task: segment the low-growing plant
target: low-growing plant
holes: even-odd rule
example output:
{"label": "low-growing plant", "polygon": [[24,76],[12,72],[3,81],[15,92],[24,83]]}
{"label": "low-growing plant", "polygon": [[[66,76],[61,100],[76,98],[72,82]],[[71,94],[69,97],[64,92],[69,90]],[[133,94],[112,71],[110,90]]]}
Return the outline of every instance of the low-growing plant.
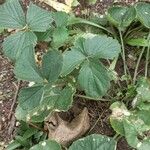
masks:
{"label": "low-growing plant", "polygon": [[[71,13],[61,12],[63,11],[53,12],[47,11],[37,6],[31,2],[26,11],[24,11],[19,0],[10,0],[0,6],[0,28],[5,29],[13,29],[12,34],[5,38],[3,44],[3,53],[14,62],[14,73],[17,79],[34,83],[29,87],[22,88],[18,96],[18,103],[15,114],[17,120],[22,121],[20,130],[14,141],[9,145],[7,149],[12,150],[19,147],[33,150],[40,149],[46,149],[61,150],[61,145],[52,140],[47,140],[46,132],[37,130],[42,128],[42,122],[50,115],[54,112],[68,111],[72,105],[74,96],[80,96],[89,99],[100,101],[104,95],[107,101],[107,94],[110,93],[110,87],[113,87],[113,84],[117,84],[119,88],[113,94],[111,105],[112,114],[110,117],[110,122],[117,135],[113,138],[95,134],[85,137],[74,142],[68,149],[71,150],[91,150],[100,149],[115,150],[117,141],[119,137],[124,136],[130,146],[139,150],[148,150],[150,146],[150,140],[147,133],[150,129],[149,117],[150,83],[148,77],[150,50],[150,3],[139,2],[134,6],[127,7],[121,6],[115,6],[108,9],[106,16],[106,27],[96,23],[82,18],[76,17]],[[133,75],[131,74],[127,64],[127,60],[126,45],[135,46],[140,52]],[[44,52],[40,63],[35,59],[36,53],[35,49],[37,44],[42,41],[48,42],[48,47]],[[144,77],[137,80],[139,64],[146,49],[145,70]],[[80,28],[79,24],[95,27],[102,31],[99,34],[87,33]],[[119,79],[115,70],[118,61],[120,61],[120,53],[123,61],[124,72]],[[122,90],[121,87],[124,83],[124,75],[127,85]],[[31,127],[30,125],[38,123],[38,128]],[[78,95],[79,90],[86,95]],[[96,1],[88,1],[94,3]]]}

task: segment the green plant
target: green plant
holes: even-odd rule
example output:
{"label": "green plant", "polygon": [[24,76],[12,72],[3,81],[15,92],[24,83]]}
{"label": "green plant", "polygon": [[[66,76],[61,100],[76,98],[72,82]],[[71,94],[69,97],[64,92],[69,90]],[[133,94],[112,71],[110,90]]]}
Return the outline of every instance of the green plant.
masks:
{"label": "green plant", "polygon": [[[86,149],[93,150],[88,147],[112,150],[116,150],[116,141],[119,139],[118,134],[125,137],[129,145],[140,150],[148,150],[150,138],[145,134],[150,130],[149,116],[145,114],[149,114],[150,86],[148,78],[148,72],[150,49],[150,37],[149,30],[150,26],[149,22],[150,18],[150,4],[142,2],[138,3],[134,6],[130,7],[115,6],[108,9],[107,14],[107,20],[110,22],[104,27],[99,24],[81,18],[77,18],[72,14],[68,14],[64,12],[51,12],[44,10],[32,3],[30,3],[26,14],[22,8],[19,0],[11,0],[0,6],[0,28],[5,29],[9,28],[14,29],[14,33],[4,39],[3,46],[3,53],[14,62],[14,72],[17,79],[35,83],[30,87],[22,88],[18,96],[18,103],[15,114],[17,119],[22,122],[23,128],[20,127],[20,131],[14,142],[9,145],[7,149],[12,150],[19,147],[29,149],[49,149],[50,146],[54,150],[60,150],[61,146],[54,141],[48,140],[44,131],[38,131],[42,129],[42,124],[46,117],[54,112],[67,111],[72,105],[74,96],[84,97],[85,99],[109,101],[107,96],[112,97],[112,102],[115,101],[111,106],[112,114],[110,118],[111,125],[117,133],[117,137],[111,138],[100,135],[91,135],[76,141],[69,147],[69,150],[81,149],[83,144]],[[127,64],[126,44],[137,47],[141,51],[136,64],[133,79]],[[35,59],[36,52],[35,47],[40,41],[44,41],[48,43],[48,47],[45,51],[42,57],[41,63],[37,63]],[[147,48],[145,64],[145,78],[141,78],[141,80],[137,80],[138,72],[138,68],[143,55]],[[86,33],[80,28],[79,24],[97,27],[102,31],[100,35],[91,33]],[[120,58],[120,52],[123,60],[124,72],[121,78],[117,78],[115,69]],[[115,92],[109,90],[113,86],[112,81],[118,87]],[[124,75],[127,85],[122,88],[124,79]],[[86,95],[78,95],[79,90]],[[106,100],[101,97],[105,96]]]}

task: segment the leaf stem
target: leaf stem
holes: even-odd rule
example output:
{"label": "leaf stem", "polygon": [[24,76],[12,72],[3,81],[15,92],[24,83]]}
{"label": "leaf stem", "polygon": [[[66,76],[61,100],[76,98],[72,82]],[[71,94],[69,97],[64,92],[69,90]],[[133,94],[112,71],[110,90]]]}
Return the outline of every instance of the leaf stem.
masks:
{"label": "leaf stem", "polygon": [[119,28],[119,33],[121,42],[122,52],[122,57],[123,61],[124,71],[125,76],[127,76],[127,68],[125,54],[125,49],[122,35],[121,30]]}
{"label": "leaf stem", "polygon": [[75,94],[76,98],[77,97],[88,99],[93,100],[105,101],[103,102],[108,101],[112,101],[110,100],[104,99],[102,98],[98,99],[90,97],[83,95],[79,94]]}
{"label": "leaf stem", "polygon": [[149,32],[147,39],[148,41],[148,47],[146,57],[145,71],[145,77],[149,76],[148,75],[148,67],[149,63],[150,49],[150,43],[149,45],[150,41],[149,43],[150,37],[150,29]]}
{"label": "leaf stem", "polygon": [[133,84],[135,84],[138,70],[141,59],[143,54],[145,50],[145,48],[144,46],[141,52],[137,61],[137,62],[134,74],[133,80]]}

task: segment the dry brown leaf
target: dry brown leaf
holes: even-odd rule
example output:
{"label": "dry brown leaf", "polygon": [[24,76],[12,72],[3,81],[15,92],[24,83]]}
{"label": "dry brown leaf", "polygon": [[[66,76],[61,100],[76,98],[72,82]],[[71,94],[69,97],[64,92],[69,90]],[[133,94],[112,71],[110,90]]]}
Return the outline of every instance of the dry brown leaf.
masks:
{"label": "dry brown leaf", "polygon": [[90,121],[87,108],[84,108],[82,112],[71,121],[70,123],[61,119],[58,114],[59,113],[56,113],[49,118],[47,120],[45,123],[45,129],[49,131],[48,137],[50,138],[48,139],[53,139],[64,146],[68,146],[71,142],[85,134],[89,129],[90,127]]}

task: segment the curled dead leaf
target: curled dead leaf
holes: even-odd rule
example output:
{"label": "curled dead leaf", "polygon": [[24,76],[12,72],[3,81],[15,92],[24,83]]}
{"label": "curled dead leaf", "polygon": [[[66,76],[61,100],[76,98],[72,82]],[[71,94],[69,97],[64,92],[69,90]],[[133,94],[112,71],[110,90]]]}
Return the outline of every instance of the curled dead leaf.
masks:
{"label": "curled dead leaf", "polygon": [[78,115],[70,122],[65,121],[59,117],[58,113],[54,113],[49,119],[48,117],[46,121],[45,122],[45,129],[48,130],[49,133],[48,136],[49,139],[53,139],[64,146],[68,146],[71,142],[85,134],[89,129],[90,127],[90,119],[89,117],[87,108],[84,108],[82,112]]}

